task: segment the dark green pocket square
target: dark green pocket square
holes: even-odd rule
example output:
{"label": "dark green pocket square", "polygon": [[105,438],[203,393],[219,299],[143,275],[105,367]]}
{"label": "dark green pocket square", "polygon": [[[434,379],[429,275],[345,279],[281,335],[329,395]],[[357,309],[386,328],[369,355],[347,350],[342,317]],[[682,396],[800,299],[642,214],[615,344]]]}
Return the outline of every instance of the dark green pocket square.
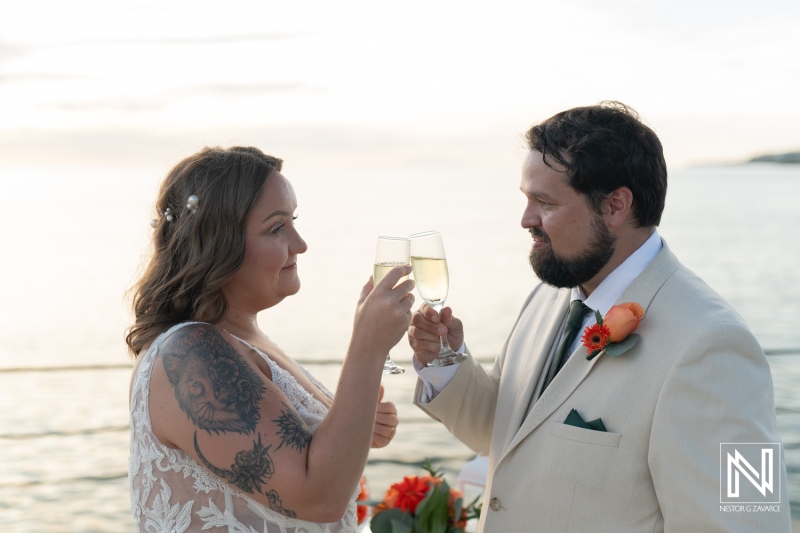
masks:
{"label": "dark green pocket square", "polygon": [[598,419],[586,422],[575,409],[572,409],[565,420],[564,424],[591,430],[607,432],[607,431],[601,419],[599,417]]}

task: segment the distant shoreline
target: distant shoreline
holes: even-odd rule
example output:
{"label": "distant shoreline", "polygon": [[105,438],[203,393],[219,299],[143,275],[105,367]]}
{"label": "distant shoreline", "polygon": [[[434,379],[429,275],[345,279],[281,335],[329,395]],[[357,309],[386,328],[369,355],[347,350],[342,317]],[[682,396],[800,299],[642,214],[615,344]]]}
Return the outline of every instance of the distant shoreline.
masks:
{"label": "distant shoreline", "polygon": [[787,164],[800,164],[800,150],[795,152],[788,152],[784,153],[763,155],[752,158],[747,161],[747,163],[758,163],[763,162]]}

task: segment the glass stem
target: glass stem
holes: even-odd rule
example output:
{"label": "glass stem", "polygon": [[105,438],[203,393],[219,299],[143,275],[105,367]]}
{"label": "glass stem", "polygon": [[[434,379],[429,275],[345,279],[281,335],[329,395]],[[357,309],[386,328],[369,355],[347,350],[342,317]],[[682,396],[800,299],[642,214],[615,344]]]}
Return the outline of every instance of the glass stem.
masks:
{"label": "glass stem", "polygon": [[452,353],[453,351],[449,344],[448,340],[446,335],[442,336],[440,336],[440,354]]}

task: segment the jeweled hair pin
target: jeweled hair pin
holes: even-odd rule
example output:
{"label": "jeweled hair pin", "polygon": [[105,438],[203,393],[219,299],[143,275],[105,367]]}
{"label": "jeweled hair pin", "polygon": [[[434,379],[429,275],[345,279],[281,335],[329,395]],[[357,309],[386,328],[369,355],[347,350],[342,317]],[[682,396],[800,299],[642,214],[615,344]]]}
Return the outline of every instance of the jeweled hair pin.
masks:
{"label": "jeweled hair pin", "polygon": [[[187,199],[186,208],[189,213],[195,213],[199,205],[199,199],[197,195],[192,195]],[[172,213],[172,209],[168,207],[164,212],[163,215],[167,222],[171,222],[174,221],[176,215]],[[150,223],[152,228],[156,228],[158,224],[158,219],[152,219]]]}
{"label": "jeweled hair pin", "polygon": [[186,207],[189,212],[194,213],[195,213],[198,207],[199,202],[199,198],[195,195],[191,195],[188,199],[187,202]]}

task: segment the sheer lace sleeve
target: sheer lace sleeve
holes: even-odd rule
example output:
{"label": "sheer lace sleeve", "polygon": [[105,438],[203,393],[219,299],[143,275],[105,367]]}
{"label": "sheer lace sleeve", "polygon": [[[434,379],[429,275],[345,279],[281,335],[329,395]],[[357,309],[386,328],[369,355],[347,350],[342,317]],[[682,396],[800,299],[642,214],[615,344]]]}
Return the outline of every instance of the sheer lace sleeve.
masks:
{"label": "sheer lace sleeve", "polygon": [[[347,511],[339,522],[328,524],[313,523],[286,517],[255,501],[246,494],[234,489],[182,451],[164,446],[153,433],[148,404],[150,379],[155,358],[159,348],[166,338],[175,331],[192,323],[184,323],[176,326],[160,336],[145,354],[135,376],[132,391],[130,420],[131,438],[129,477],[132,511],[137,530],[142,533],[202,531],[244,533],[328,533],[357,531],[355,504],[357,492],[353,494]],[[327,412],[326,408],[296,382],[293,376],[272,361],[262,351],[252,348],[266,360],[272,371],[273,381],[286,395],[299,415],[305,420],[312,432],[316,431]],[[327,394],[331,394],[304,369],[305,373]]]}

